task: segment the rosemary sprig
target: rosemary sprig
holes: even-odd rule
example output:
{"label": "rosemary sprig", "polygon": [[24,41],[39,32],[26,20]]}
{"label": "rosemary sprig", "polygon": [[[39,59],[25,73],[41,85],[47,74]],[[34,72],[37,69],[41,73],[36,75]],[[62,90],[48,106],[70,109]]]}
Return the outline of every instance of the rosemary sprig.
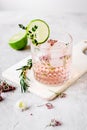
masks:
{"label": "rosemary sprig", "polygon": [[[28,37],[31,39],[33,44],[37,46],[38,45],[38,41],[36,39],[37,35],[36,37],[36,33],[35,33],[38,27],[39,26],[34,25],[36,26],[32,27],[32,29],[27,32]],[[24,30],[27,30],[27,27],[23,26],[25,25],[19,24],[19,27]]]}
{"label": "rosemary sprig", "polygon": [[30,82],[30,80],[26,75],[27,70],[31,69],[32,67],[32,59],[30,59],[27,61],[27,65],[20,67],[22,68],[15,69],[17,70],[21,70],[20,77],[19,75],[20,80],[21,90],[21,92],[26,92],[28,88],[29,87],[31,87],[27,84],[27,80],[29,80]]}
{"label": "rosemary sprig", "polygon": [[24,26],[25,25],[19,24],[19,27],[25,30],[28,28]]}

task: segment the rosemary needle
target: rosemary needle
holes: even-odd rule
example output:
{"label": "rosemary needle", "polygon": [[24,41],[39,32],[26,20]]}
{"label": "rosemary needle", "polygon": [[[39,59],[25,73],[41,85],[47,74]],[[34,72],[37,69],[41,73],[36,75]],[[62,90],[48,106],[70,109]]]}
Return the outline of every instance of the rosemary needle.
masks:
{"label": "rosemary needle", "polygon": [[22,68],[15,69],[18,70],[16,71],[21,70],[21,72],[19,76],[20,80],[21,90],[21,92],[25,92],[29,89],[27,88],[31,86],[27,84],[27,80],[29,80],[30,82],[30,80],[26,75],[27,70],[31,69],[32,67],[32,59],[30,59],[27,61],[27,65],[20,67]]}

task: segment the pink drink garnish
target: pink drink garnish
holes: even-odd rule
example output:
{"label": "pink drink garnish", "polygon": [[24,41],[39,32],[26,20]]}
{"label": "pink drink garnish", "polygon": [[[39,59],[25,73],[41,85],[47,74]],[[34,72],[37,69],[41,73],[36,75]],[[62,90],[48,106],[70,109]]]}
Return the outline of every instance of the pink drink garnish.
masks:
{"label": "pink drink garnish", "polygon": [[49,63],[50,58],[48,54],[47,56],[43,56],[39,58],[42,63],[47,64],[48,63],[49,65]]}
{"label": "pink drink garnish", "polygon": [[49,39],[48,42],[52,47],[57,41],[58,40],[55,40]]}

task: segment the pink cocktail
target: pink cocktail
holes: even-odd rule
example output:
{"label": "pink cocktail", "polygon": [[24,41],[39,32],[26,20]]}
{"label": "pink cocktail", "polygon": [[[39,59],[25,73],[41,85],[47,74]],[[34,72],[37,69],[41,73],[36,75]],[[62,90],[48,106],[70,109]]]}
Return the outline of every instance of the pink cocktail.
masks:
{"label": "pink cocktail", "polygon": [[[54,39],[49,39],[46,43],[36,46],[32,45],[31,48],[32,52],[33,68],[34,76],[36,80],[45,84],[57,84],[61,85],[62,84],[69,79],[71,70],[72,48],[72,39],[71,35],[67,34],[66,33],[62,40],[61,40],[59,36],[59,40],[56,39],[52,40]],[[65,41],[67,37],[69,38],[67,39],[69,40]]]}

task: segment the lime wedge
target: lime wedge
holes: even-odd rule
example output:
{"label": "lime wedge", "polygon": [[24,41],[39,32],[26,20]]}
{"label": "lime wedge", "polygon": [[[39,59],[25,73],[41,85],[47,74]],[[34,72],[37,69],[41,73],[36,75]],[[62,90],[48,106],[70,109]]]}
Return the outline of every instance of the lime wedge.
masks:
{"label": "lime wedge", "polygon": [[9,45],[14,49],[19,50],[25,48],[25,47],[27,44],[27,36],[26,32],[19,32],[19,33],[12,36],[9,41]]}
{"label": "lime wedge", "polygon": [[[47,42],[47,38],[48,39],[50,34],[50,30],[48,25],[45,21],[38,19],[34,19],[36,20],[32,20],[27,27],[27,32],[31,32],[34,36],[36,41],[39,43],[37,44],[41,44],[45,42],[46,40]],[[36,30],[34,30],[35,28],[36,26]]]}

